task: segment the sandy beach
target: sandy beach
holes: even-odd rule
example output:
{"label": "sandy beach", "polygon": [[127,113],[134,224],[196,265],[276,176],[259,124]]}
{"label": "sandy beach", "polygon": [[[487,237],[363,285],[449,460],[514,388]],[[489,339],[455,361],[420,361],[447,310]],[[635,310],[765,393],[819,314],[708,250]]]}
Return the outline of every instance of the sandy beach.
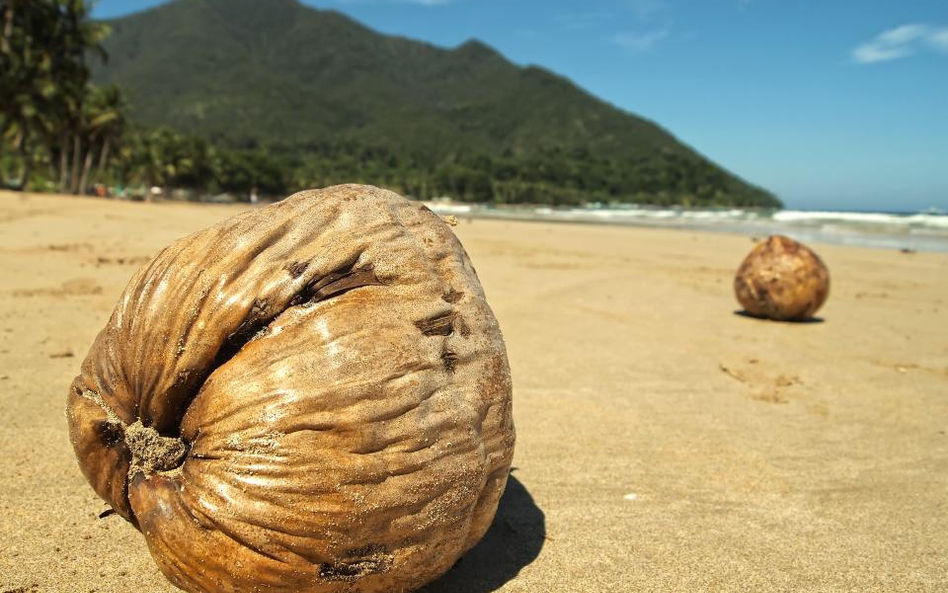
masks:
{"label": "sandy beach", "polygon": [[[772,323],[736,315],[732,274],[753,243],[745,236],[676,230],[464,219],[455,230],[469,252],[506,338],[513,375],[517,442],[513,478],[488,538],[427,593],[662,591],[948,591],[948,254],[915,253],[813,244],[832,272],[832,292],[816,323]],[[67,388],[132,273],[172,240],[242,211],[246,206],[132,203],[71,197],[0,192],[0,399],[4,421],[0,436],[0,592],[174,592],[150,558],[142,535],[117,515],[98,518],[107,508],[81,476],[67,436],[64,408]]]}

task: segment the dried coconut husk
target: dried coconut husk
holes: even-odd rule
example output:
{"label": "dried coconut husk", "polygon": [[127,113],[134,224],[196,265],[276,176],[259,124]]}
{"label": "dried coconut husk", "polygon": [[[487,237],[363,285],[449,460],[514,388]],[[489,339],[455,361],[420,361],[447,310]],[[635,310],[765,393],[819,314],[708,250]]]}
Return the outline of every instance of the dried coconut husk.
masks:
{"label": "dried coconut husk", "polygon": [[733,283],[737,299],[747,313],[754,316],[783,321],[797,321],[809,319],[824,304],[829,292],[829,274],[825,265],[815,253],[804,245],[785,236],[775,235],[754,247],[738,269]]}
{"label": "dried coconut husk", "polygon": [[142,532],[159,567],[173,584],[191,592],[410,592],[446,572],[488,530],[507,480],[514,445],[509,368],[502,336],[466,252],[447,225],[427,208],[375,187],[348,185],[300,193],[266,208],[252,210],[180,240],[163,250],[132,278],[109,321],[96,340],[70,390],[67,412],[71,437],[81,468],[96,492]]}

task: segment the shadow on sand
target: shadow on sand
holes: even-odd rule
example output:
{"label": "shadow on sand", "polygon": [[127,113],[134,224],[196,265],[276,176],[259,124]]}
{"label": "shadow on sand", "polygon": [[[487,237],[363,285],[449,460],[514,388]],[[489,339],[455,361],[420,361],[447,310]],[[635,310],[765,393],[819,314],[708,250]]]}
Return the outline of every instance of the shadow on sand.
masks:
{"label": "shadow on sand", "polygon": [[515,577],[521,569],[537,558],[545,540],[545,517],[525,487],[511,474],[494,520],[482,541],[458,561],[448,573],[437,581],[421,589],[418,593],[486,593],[494,591]]}
{"label": "shadow on sand", "polygon": [[[820,317],[812,317],[802,320],[769,320],[770,321],[776,321],[780,323],[801,324],[817,324],[824,323],[824,319]],[[733,311],[734,315],[751,319],[762,320],[768,320],[768,319],[762,316],[755,315],[743,310]]]}

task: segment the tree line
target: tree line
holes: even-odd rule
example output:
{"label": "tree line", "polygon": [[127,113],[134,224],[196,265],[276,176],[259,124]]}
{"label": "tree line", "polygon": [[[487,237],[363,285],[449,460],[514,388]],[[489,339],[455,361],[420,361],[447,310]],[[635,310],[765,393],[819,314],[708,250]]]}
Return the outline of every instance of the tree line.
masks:
{"label": "tree line", "polygon": [[37,174],[37,167],[47,166],[60,191],[83,192],[90,183],[101,174],[108,164],[110,144],[124,126],[121,94],[116,87],[97,88],[89,85],[88,56],[104,57],[100,42],[107,33],[106,27],[89,19],[89,7],[83,0],[0,0],[0,138],[3,150],[0,161],[4,175],[14,189],[24,189],[34,177],[46,177],[45,172]]}
{"label": "tree line", "polygon": [[539,147],[528,153],[488,154],[449,149],[435,158],[394,144],[338,141],[300,145],[259,144],[252,141],[197,137],[166,128],[143,127],[128,120],[128,103],[117,86],[97,87],[90,82],[90,61],[107,59],[101,43],[109,31],[106,25],[92,20],[85,0],[0,0],[0,181],[11,188],[49,190],[85,195],[95,186],[117,188],[189,189],[194,197],[225,193],[244,199],[253,191],[279,198],[297,189],[352,182],[377,184],[423,200],[443,196],[469,202],[579,205],[586,202],[630,202],[655,204],[773,206],[779,203],[766,192],[750,188],[704,159],[660,150],[622,161],[582,148]]}

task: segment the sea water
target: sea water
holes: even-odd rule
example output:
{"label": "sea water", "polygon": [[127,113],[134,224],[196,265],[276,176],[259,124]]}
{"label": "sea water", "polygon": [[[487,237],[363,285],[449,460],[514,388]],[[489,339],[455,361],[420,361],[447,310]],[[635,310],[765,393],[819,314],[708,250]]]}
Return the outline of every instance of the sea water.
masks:
{"label": "sea water", "polygon": [[440,214],[451,214],[461,217],[512,219],[554,222],[577,222],[691,229],[737,233],[762,237],[774,234],[783,234],[804,242],[824,242],[849,245],[908,250],[940,251],[948,252],[948,213],[930,211],[910,213],[779,210],[732,208],[697,209],[693,208],[664,208],[641,206],[610,206],[592,205],[580,208],[524,207],[496,206],[439,201],[426,204]]}

